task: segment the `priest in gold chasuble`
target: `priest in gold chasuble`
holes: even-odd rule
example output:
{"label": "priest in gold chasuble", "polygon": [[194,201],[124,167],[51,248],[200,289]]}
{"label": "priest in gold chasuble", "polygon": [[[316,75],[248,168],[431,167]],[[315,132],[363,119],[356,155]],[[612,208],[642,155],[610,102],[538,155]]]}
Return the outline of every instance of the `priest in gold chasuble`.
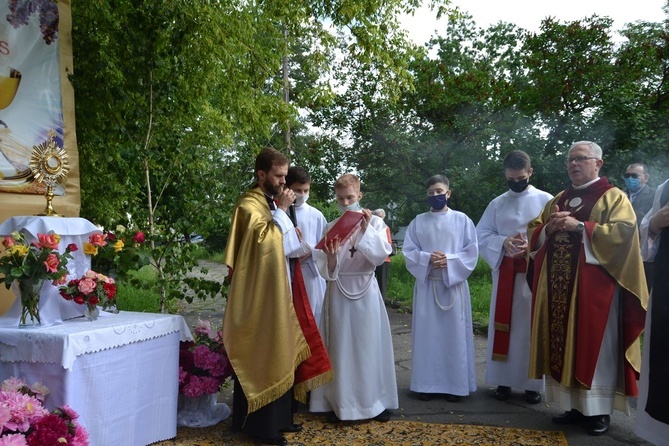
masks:
{"label": "priest in gold chasuble", "polygon": [[[301,248],[299,236],[286,211],[295,199],[293,191],[284,187],[289,160],[278,151],[269,148],[262,150],[256,159],[256,172],[258,184],[243,194],[236,203],[225,253],[224,263],[229,267],[230,287],[223,321],[223,340],[234,371],[233,429],[241,430],[265,444],[287,445],[283,432],[299,431],[301,426],[293,423],[293,388],[309,380],[324,381],[317,376],[301,374],[296,378],[296,369],[313,355],[301,326],[292,296],[286,256]],[[312,367],[317,374],[330,372],[329,363],[324,368]],[[301,388],[302,395],[312,388]],[[327,354],[318,356],[327,360]]]}
{"label": "priest in gold chasuble", "polygon": [[636,382],[640,368],[640,336],[643,331],[648,294],[641,258],[635,213],[626,195],[598,174],[603,164],[601,147],[594,143],[581,140],[569,149],[567,168],[572,184],[546,204],[541,214],[528,225],[530,260],[528,278],[531,282],[533,300],[530,363],[530,379],[546,375],[546,401],[558,401],[565,413],[552,419],[556,424],[583,423],[590,435],[602,435],[608,431],[611,414],[615,408],[629,413],[626,396],[637,396]]}

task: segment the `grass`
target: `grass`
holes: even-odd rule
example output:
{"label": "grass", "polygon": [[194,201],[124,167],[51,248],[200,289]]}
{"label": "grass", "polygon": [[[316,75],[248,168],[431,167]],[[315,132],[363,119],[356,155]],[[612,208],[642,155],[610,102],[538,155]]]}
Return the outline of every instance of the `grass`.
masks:
{"label": "grass", "polygon": [[[483,334],[487,333],[491,292],[492,288],[491,267],[480,257],[477,266],[468,279],[470,289],[472,316],[475,332]],[[413,302],[414,277],[406,269],[405,260],[403,254],[399,253],[391,258],[387,295],[393,306],[397,306],[410,312]]]}
{"label": "grass", "polygon": [[[157,272],[152,266],[148,265],[136,271],[131,272],[132,278],[140,283],[137,285],[118,283],[117,298],[117,305],[119,310],[124,311],[147,312],[160,313],[160,293],[156,292]],[[166,309],[168,313],[178,313],[178,303],[173,301],[168,301],[166,304]]]}

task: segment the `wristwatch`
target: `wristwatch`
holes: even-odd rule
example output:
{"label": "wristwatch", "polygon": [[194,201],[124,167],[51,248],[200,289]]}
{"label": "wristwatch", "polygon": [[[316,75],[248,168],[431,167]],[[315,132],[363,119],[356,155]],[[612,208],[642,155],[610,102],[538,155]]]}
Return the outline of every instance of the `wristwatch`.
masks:
{"label": "wristwatch", "polygon": [[577,231],[580,232],[584,232],[582,231],[586,228],[585,227],[584,223],[579,221],[576,227]]}

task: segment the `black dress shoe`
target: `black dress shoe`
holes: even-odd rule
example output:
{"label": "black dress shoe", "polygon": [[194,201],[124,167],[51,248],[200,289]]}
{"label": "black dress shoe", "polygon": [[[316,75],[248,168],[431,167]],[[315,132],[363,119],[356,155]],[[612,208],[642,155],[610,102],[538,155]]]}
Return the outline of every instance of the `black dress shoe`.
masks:
{"label": "black dress shoe", "polygon": [[381,413],[373,418],[375,420],[381,422],[388,422],[390,419],[390,415],[389,411],[384,409]]}
{"label": "black dress shoe", "polygon": [[334,412],[329,412],[326,417],[326,421],[329,423],[337,423],[341,422],[341,421]]}
{"label": "black dress shoe", "polygon": [[498,386],[496,390],[494,395],[496,399],[501,401],[509,399],[509,398],[511,394],[511,387],[505,386]]}
{"label": "black dress shoe", "polygon": [[560,415],[552,418],[552,422],[558,424],[575,424],[587,421],[587,417],[578,411],[574,409],[567,411]]}
{"label": "black dress shoe", "polygon": [[451,394],[445,394],[445,399],[449,402],[459,402],[461,398],[460,396]]}
{"label": "black dress shoe", "polygon": [[434,398],[434,394],[426,393],[418,393],[418,398],[423,401],[429,401],[433,399]]}
{"label": "black dress shoe", "polygon": [[268,445],[288,446],[288,442],[285,437],[281,436],[282,437],[278,437],[270,439],[260,439],[261,444]]}
{"label": "black dress shoe", "polygon": [[281,432],[288,433],[295,433],[300,432],[304,429],[303,428],[302,424],[298,423],[294,423],[289,427],[281,430]]}
{"label": "black dress shoe", "polygon": [[598,415],[588,417],[588,422],[587,431],[589,435],[594,436],[599,436],[604,434],[608,432],[610,423],[610,415]]}
{"label": "black dress shoe", "polygon": [[539,392],[526,390],[525,393],[525,400],[530,404],[537,404],[541,402],[542,398],[541,394]]}

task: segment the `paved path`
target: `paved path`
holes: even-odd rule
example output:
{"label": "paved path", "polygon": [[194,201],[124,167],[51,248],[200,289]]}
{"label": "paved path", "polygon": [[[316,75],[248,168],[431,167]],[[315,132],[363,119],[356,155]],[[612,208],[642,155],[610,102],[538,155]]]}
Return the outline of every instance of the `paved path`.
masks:
{"label": "paved path", "polygon": [[[393,338],[400,407],[392,412],[394,418],[440,423],[490,425],[494,426],[524,428],[542,430],[563,430],[570,446],[650,445],[632,433],[636,411],[636,399],[632,400],[632,413],[629,418],[617,410],[612,417],[611,428],[607,435],[596,437],[589,436],[581,426],[557,426],[551,422],[551,417],[562,413],[556,403],[532,405],[525,403],[522,392],[514,392],[512,398],[501,403],[493,398],[494,388],[484,384],[485,370],[486,340],[485,336],[475,336],[475,346],[478,390],[458,403],[450,403],[440,397],[427,402],[418,400],[409,390],[411,370],[411,314],[394,309],[388,309]],[[213,323],[220,324],[223,316],[224,302],[223,297],[205,301],[196,300],[191,304],[184,303],[181,313],[192,328],[198,318],[209,319]],[[202,262],[202,266],[210,269],[207,277],[213,280],[222,280],[227,273],[223,266],[213,262]],[[232,406],[231,394],[227,391],[222,394],[222,400]]]}

